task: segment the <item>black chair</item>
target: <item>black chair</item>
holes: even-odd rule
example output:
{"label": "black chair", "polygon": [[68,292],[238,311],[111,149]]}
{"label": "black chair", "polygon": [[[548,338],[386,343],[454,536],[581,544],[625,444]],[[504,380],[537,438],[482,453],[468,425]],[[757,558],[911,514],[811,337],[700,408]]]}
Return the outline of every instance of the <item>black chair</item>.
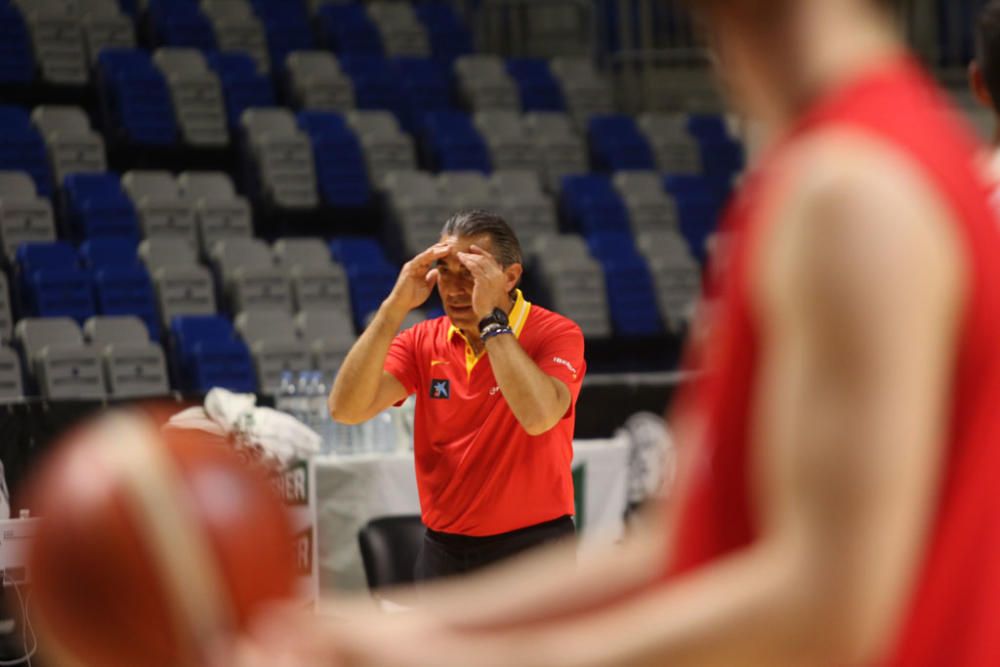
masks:
{"label": "black chair", "polygon": [[424,536],[425,529],[419,516],[391,516],[371,520],[359,531],[358,540],[369,590],[374,592],[382,588],[404,584],[412,584],[414,580],[414,567]]}

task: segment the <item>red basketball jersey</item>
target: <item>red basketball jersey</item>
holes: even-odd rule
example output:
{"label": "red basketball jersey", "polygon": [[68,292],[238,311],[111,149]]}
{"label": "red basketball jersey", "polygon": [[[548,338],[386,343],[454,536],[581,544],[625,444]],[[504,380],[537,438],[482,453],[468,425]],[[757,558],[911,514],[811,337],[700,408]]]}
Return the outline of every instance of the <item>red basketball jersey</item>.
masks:
{"label": "red basketball jersey", "polygon": [[759,364],[760,328],[749,298],[748,260],[756,237],[767,222],[760,210],[760,194],[775,183],[774,166],[796,142],[837,127],[868,133],[909,157],[951,209],[970,277],[968,300],[960,328],[942,480],[933,521],[916,584],[910,595],[900,633],[879,665],[895,667],[994,667],[1000,664],[1000,386],[1000,228],[989,203],[989,186],[979,157],[981,148],[920,67],[905,57],[871,71],[819,100],[752,174],[730,208],[724,228],[731,233],[727,258],[710,307],[712,325],[705,345],[693,349],[690,360],[710,370],[681,396],[677,405],[677,422],[700,425],[698,464],[688,470],[668,577],[674,577],[754,542],[758,525],[749,484],[750,440],[748,430],[754,380]]}

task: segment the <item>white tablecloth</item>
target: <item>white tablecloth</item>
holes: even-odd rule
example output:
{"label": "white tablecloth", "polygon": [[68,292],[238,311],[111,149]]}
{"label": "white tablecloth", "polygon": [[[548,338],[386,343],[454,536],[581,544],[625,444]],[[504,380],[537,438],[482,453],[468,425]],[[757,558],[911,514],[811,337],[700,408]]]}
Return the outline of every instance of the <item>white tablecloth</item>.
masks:
{"label": "white tablecloth", "polygon": [[[365,455],[350,457],[323,457],[314,459],[317,503],[317,524],[321,588],[325,591],[364,589],[366,584],[357,541],[358,530],[372,518],[394,515],[419,514],[420,508],[411,453],[388,455]],[[581,549],[586,550],[621,538],[624,528],[623,519],[627,501],[628,446],[623,440],[579,440],[574,445],[574,468],[584,466],[584,525],[581,532]]]}

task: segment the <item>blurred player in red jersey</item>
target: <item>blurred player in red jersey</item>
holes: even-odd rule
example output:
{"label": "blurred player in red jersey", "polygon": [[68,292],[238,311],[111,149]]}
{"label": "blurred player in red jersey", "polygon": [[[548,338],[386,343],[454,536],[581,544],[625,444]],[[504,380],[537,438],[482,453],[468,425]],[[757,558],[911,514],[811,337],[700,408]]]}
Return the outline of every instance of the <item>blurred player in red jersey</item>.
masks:
{"label": "blurred player in red jersey", "polygon": [[692,0],[691,7],[703,21],[736,107],[768,128],[769,145],[741,188],[724,225],[730,235],[708,339],[689,358],[704,372],[675,405],[674,425],[683,446],[680,485],[662,520],[621,549],[569,572],[561,559],[538,557],[441,590],[417,612],[390,618],[358,614],[351,625],[270,623],[254,650],[298,664],[445,667],[823,666],[984,667],[1000,664],[1000,441],[1000,229],[989,207],[987,182],[975,165],[980,147],[900,41],[888,2],[877,0]]}

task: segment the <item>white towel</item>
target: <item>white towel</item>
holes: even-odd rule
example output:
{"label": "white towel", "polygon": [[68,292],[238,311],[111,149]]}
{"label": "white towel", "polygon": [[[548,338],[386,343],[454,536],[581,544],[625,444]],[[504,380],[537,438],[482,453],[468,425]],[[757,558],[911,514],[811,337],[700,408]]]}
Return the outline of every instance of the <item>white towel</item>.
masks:
{"label": "white towel", "polygon": [[316,454],[320,451],[321,439],[313,430],[289,415],[267,407],[256,407],[256,397],[252,394],[237,394],[221,388],[214,388],[208,394],[203,408],[197,407],[187,409],[173,416],[164,428],[186,428],[197,429],[231,438],[237,448],[250,449],[268,459],[284,465]]}

